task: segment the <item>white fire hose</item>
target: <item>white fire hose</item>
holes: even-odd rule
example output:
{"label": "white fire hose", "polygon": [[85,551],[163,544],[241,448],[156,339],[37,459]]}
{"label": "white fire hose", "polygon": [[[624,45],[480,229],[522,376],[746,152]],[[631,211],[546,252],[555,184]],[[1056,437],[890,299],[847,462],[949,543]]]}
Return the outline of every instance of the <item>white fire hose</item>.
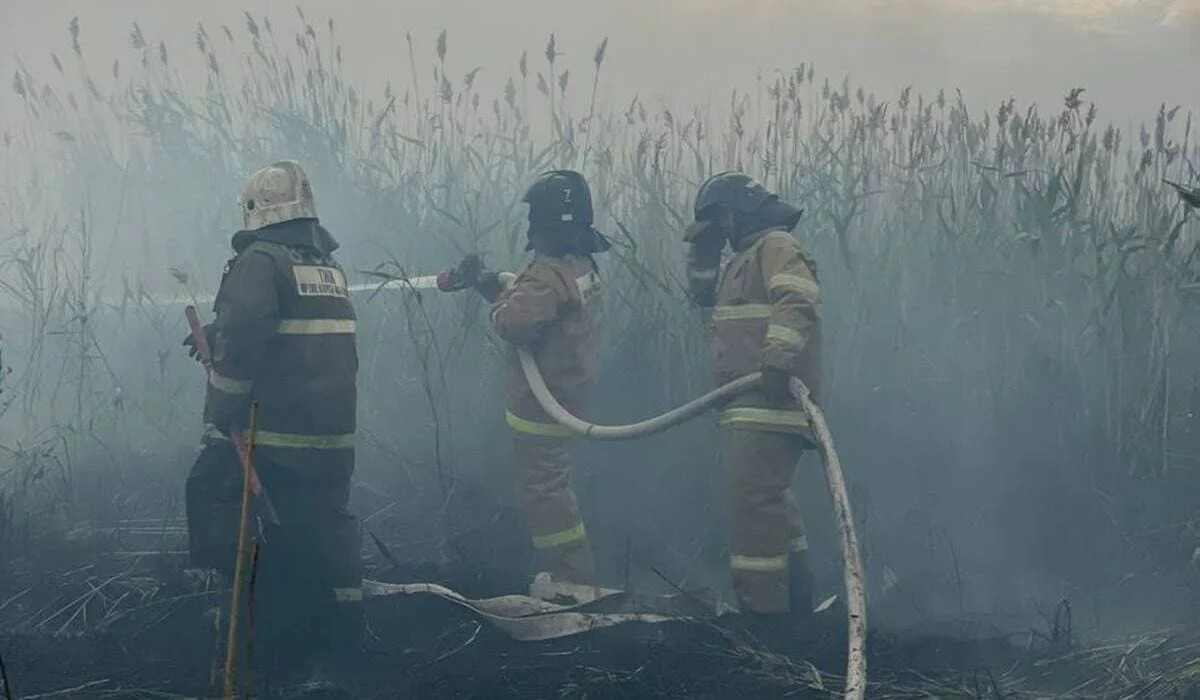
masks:
{"label": "white fire hose", "polygon": [[[825,417],[801,380],[793,377],[790,385],[808,418],[822,455],[829,489],[837,516],[843,555],[843,578],[847,596],[848,636],[848,657],[844,699],[859,700],[864,697],[866,686],[866,610],[862,564],[852,511],[843,473]],[[689,402],[667,412],[633,424],[612,426],[590,423],[573,415],[560,404],[550,391],[533,357],[526,349],[517,347],[517,351],[524,375],[533,394],[545,412],[556,422],[581,437],[600,440],[617,440],[637,438],[661,432],[692,418],[756,386],[761,379],[761,373],[753,373],[723,385]],[[513,273],[501,273],[500,282],[505,288],[515,280]]]}
{"label": "white fire hose", "polygon": [[[848,656],[844,699],[862,700],[867,683],[865,646],[866,634],[866,608],[861,557],[849,498],[842,470],[825,417],[811,398],[807,388],[800,379],[792,378],[790,387],[808,418],[823,458],[828,485],[837,517],[843,556],[843,577],[847,599],[848,631]],[[533,357],[526,349],[517,347],[517,352],[525,378],[534,396],[544,410],[555,422],[581,437],[597,440],[627,440],[659,433],[693,418],[758,385],[762,375],[756,372],[723,385],[670,411],[633,424],[610,426],[591,423],[574,416],[561,405],[550,391]],[[389,287],[413,289],[438,289],[437,275],[392,280],[383,284],[351,285],[351,291],[363,291]],[[516,275],[510,272],[500,272],[498,281],[505,289],[515,281]]]}

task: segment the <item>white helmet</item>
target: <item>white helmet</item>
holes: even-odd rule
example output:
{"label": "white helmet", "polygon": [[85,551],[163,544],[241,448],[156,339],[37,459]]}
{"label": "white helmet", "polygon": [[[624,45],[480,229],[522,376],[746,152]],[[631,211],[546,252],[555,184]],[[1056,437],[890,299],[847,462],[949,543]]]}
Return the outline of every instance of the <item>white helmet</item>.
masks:
{"label": "white helmet", "polygon": [[272,224],[303,218],[317,218],[310,181],[297,161],[286,160],[274,163],[253,173],[243,189],[240,204],[243,214],[245,230],[257,230]]}

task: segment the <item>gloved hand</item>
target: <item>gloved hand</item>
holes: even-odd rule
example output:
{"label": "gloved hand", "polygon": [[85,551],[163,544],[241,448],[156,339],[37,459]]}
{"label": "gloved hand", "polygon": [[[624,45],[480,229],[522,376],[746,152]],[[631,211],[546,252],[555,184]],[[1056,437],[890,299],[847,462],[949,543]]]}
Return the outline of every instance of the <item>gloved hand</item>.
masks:
{"label": "gloved hand", "polygon": [[480,276],[484,271],[484,263],[481,255],[477,254],[468,254],[459,262],[455,269],[459,282],[465,287],[473,287],[478,281]]}
{"label": "gloved hand", "polygon": [[457,291],[474,287],[483,269],[483,264],[481,256],[474,254],[467,254],[454,268],[449,268],[438,273],[438,290],[446,292]]}
{"label": "gloved hand", "polygon": [[498,272],[490,271],[485,271],[480,274],[474,286],[477,292],[482,296],[490,303],[495,301],[502,291],[502,286],[500,281]]}
{"label": "gloved hand", "polygon": [[787,371],[773,367],[762,367],[761,390],[768,403],[779,408],[792,404],[795,400],[790,388],[790,375]]}
{"label": "gloved hand", "polygon": [[[195,339],[191,333],[188,333],[181,345],[188,348],[188,354],[190,359],[199,360],[199,349]],[[209,323],[203,327],[206,340],[210,351],[215,341],[216,331],[215,323]]]}
{"label": "gloved hand", "polygon": [[718,224],[711,221],[695,221],[687,227],[684,237],[684,241],[694,246],[700,262],[711,263],[714,268],[719,265],[722,251],[726,242],[725,236]]}
{"label": "gloved hand", "polygon": [[468,254],[455,267],[444,270],[438,274],[438,288],[442,291],[455,291],[469,288],[473,288],[478,292],[489,302],[493,302],[499,295],[502,290],[502,286],[499,280],[499,273],[485,270],[481,255],[476,254]]}

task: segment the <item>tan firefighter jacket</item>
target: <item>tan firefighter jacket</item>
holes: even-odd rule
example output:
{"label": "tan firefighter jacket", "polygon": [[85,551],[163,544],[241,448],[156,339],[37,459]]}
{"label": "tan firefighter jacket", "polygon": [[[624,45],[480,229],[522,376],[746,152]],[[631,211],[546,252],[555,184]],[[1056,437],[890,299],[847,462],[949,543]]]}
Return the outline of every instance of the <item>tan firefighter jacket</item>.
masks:
{"label": "tan firefighter jacket", "polygon": [[[579,414],[596,380],[601,327],[602,294],[597,268],[591,257],[573,254],[557,258],[536,253],[508,289],[501,293],[492,306],[491,324],[496,333],[509,344],[531,351],[552,394],[570,413]],[[514,348],[509,358],[508,381],[507,423],[516,432],[546,437],[568,437],[572,434],[547,416],[529,389]]]}
{"label": "tan firefighter jacket", "polygon": [[349,298],[345,273],[331,255],[337,243],[313,221],[299,221],[253,232],[240,232],[233,242],[238,255],[229,263],[214,304],[216,333],[205,407],[206,439],[228,439],[229,432],[248,428],[250,402],[260,402],[254,449],[259,457],[305,472],[334,476],[337,470],[353,471],[356,418],[356,315]]}
{"label": "tan firefighter jacket", "polygon": [[[767,367],[778,368],[802,380],[809,388],[815,401],[820,402],[821,320],[819,310],[819,290],[815,265],[789,233],[783,230],[766,230],[744,236],[724,270],[718,271],[719,260],[706,260],[695,242],[689,249],[687,272],[690,296],[699,306],[712,306],[711,349],[716,382],[724,383]],[[723,427],[808,434],[808,422],[798,404],[771,406],[760,392],[752,391],[733,400],[720,414]]]}

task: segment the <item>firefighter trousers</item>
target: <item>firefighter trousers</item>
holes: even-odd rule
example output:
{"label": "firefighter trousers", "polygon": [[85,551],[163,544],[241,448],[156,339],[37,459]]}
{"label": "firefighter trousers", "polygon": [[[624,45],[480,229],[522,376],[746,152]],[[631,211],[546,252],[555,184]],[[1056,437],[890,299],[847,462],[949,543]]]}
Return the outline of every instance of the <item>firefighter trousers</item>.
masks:
{"label": "firefighter trousers", "polygon": [[[347,510],[350,482],[348,472],[320,479],[257,457],[255,468],[276,509],[281,525],[267,529],[257,561],[254,592],[255,644],[268,664],[291,665],[313,661],[352,659],[360,653],[362,628],[361,537],[357,519]],[[188,476],[186,494],[190,554],[192,566],[214,568],[231,579],[234,571],[242,489],[242,468],[231,442],[206,444]],[[257,534],[253,523],[249,535]]]}
{"label": "firefighter trousers", "polygon": [[798,461],[811,442],[797,434],[731,428],[725,430],[727,437],[725,464],[731,574],[733,589],[741,611],[757,613],[786,613],[790,610],[789,587],[807,574],[806,552],[808,547],[799,506],[790,488]]}
{"label": "firefighter trousers", "polygon": [[588,538],[570,480],[570,462],[566,438],[530,434],[516,429],[514,433],[513,475],[524,520],[530,532],[538,570],[549,572],[554,580],[590,585],[595,583],[594,563]]}

